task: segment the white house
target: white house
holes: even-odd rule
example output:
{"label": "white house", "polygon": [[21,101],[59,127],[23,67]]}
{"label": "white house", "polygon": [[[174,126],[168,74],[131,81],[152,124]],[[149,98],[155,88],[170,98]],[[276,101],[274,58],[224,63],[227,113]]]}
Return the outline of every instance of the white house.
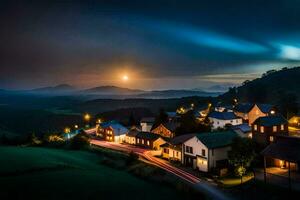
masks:
{"label": "white house", "polygon": [[223,131],[221,132],[217,132],[201,133],[197,134],[193,137],[183,143],[183,156],[182,163],[185,165],[190,166],[194,168],[204,172],[208,172],[215,168],[221,169],[223,168],[227,168],[228,152],[231,148],[231,144],[233,139],[239,135],[233,131]]}
{"label": "white house", "polygon": [[232,112],[211,112],[208,116],[208,118],[210,121],[212,125],[212,129],[224,128],[227,125],[233,125],[233,126],[242,124],[243,122],[242,118],[238,117]]}
{"label": "white house", "polygon": [[126,135],[125,138],[125,142],[129,144],[135,145],[136,143],[136,135],[141,131],[134,129],[130,130]]}
{"label": "white house", "polygon": [[156,118],[150,117],[146,117],[148,118],[142,118],[140,122],[141,128],[142,128],[142,132],[150,132],[151,129],[154,123],[155,119]]}

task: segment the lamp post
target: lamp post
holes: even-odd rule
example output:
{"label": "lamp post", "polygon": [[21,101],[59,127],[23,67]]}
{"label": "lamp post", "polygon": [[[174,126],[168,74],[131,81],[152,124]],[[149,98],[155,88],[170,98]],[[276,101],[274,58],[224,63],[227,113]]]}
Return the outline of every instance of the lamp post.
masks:
{"label": "lamp post", "polygon": [[70,135],[71,129],[68,127],[67,126],[64,130],[65,134],[67,134],[67,139],[69,140],[70,139]]}
{"label": "lamp post", "polygon": [[87,124],[86,123],[86,128],[90,127],[89,126],[90,118],[91,120],[91,115],[87,113],[84,115],[84,120]]}

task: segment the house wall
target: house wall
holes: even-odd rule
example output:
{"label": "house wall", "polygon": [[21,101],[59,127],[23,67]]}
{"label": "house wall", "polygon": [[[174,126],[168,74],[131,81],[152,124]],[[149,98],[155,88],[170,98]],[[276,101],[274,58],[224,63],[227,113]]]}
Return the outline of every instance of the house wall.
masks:
{"label": "house wall", "polygon": [[114,136],[114,140],[112,141],[119,143],[123,143],[125,140],[126,134],[122,134],[124,135]]}
{"label": "house wall", "polygon": [[214,118],[209,117],[210,122],[212,123],[212,127],[213,129],[224,128],[226,124],[237,125],[239,125],[243,123],[242,119],[240,118],[229,120],[222,120]]}
{"label": "house wall", "polygon": [[[208,170],[208,148],[196,137],[194,137],[184,142],[183,147],[184,154],[183,159],[184,164],[186,164],[186,158],[193,158],[193,164],[195,161],[196,166],[195,167],[199,169],[201,171],[207,172]],[[193,152],[191,153],[187,152],[186,146],[192,147],[193,148]],[[199,157],[198,159],[196,155],[201,156],[202,160],[206,160],[206,162],[199,162],[201,161]],[[202,150],[206,151],[205,152],[205,156],[202,155]]]}
{"label": "house wall", "polygon": [[257,105],[254,105],[254,106],[250,111],[248,114],[249,122],[248,121],[249,125],[253,124],[253,123],[257,118],[267,116],[267,114],[262,112]]}
{"label": "house wall", "polygon": [[170,148],[169,149],[169,159],[180,161],[181,161],[181,156],[182,152],[178,150]]}
{"label": "house wall", "polygon": [[[275,141],[277,135],[288,135],[288,124],[284,124],[284,128],[285,129],[281,130],[281,125],[277,125],[277,130],[275,133],[273,130],[273,126],[269,127],[264,126],[264,133],[261,132],[261,127],[259,124],[252,124],[252,136],[253,140],[254,140],[260,144],[264,145],[271,144],[269,143],[273,141],[270,141],[271,135]],[[255,125],[257,126],[257,129],[255,131]]]}
{"label": "house wall", "polygon": [[239,117],[243,119],[243,120],[248,122],[249,119],[248,114],[249,113],[245,113],[239,112],[234,111],[234,114]]}
{"label": "house wall", "polygon": [[217,162],[218,161],[227,160],[228,158],[228,151],[232,150],[231,149],[231,147],[229,146],[225,147],[213,149],[210,149],[209,152],[209,162],[208,160],[209,165],[209,169],[215,168],[218,167]]}
{"label": "house wall", "polygon": [[164,137],[172,138],[174,135],[174,133],[173,133],[164,126],[161,124],[150,132],[157,134],[158,134]]}
{"label": "house wall", "polygon": [[125,136],[125,141],[126,143],[135,145],[136,144],[136,140],[135,137],[131,136]]}
{"label": "house wall", "polygon": [[162,149],[159,147],[167,142],[161,138],[156,139],[158,140],[153,141],[153,147],[152,148],[157,150]]}
{"label": "house wall", "polygon": [[168,159],[169,159],[169,153],[170,149],[168,147],[164,147],[162,150],[162,157]]}
{"label": "house wall", "polygon": [[142,126],[142,131],[145,132],[150,132],[153,124],[151,123],[142,122],[141,124],[140,122],[141,128]]}

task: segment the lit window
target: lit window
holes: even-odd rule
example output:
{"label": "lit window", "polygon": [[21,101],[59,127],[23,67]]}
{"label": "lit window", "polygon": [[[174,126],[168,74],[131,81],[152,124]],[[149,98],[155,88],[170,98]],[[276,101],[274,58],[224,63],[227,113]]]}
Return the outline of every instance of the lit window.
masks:
{"label": "lit window", "polygon": [[255,123],[254,128],[254,130],[257,131],[257,125]]}
{"label": "lit window", "polygon": [[147,145],[150,146],[150,142],[148,141],[147,140]]}
{"label": "lit window", "polygon": [[269,141],[272,142],[274,141],[274,137],[272,136],[270,136]]}
{"label": "lit window", "polygon": [[144,140],[142,138],[142,144],[144,144]]}
{"label": "lit window", "polygon": [[284,125],[282,123],[281,128],[282,132],[284,129]]}
{"label": "lit window", "polygon": [[262,125],[260,128],[260,132],[263,133],[264,133],[264,127]]}
{"label": "lit window", "polygon": [[138,144],[140,142],[138,138],[137,141]]}
{"label": "lit window", "polygon": [[277,132],[277,126],[273,126],[273,132]]}

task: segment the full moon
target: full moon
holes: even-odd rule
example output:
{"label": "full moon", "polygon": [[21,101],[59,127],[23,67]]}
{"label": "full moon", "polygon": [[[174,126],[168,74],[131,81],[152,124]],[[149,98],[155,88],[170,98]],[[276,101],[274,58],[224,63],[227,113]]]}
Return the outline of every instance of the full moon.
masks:
{"label": "full moon", "polygon": [[122,78],[123,81],[128,81],[129,77],[126,75],[125,74]]}

